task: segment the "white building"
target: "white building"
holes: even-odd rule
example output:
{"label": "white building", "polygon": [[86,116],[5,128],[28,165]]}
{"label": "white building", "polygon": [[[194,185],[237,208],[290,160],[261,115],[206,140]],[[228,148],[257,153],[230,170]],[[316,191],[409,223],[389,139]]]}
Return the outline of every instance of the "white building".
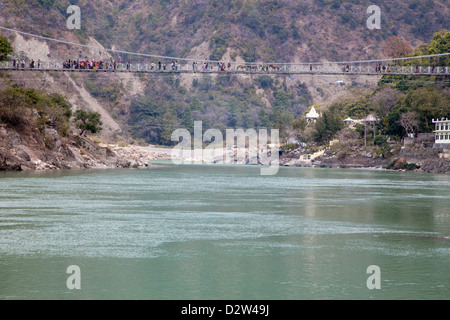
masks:
{"label": "white building", "polygon": [[375,123],[380,121],[380,119],[376,117],[372,114],[371,114],[366,117],[367,118],[359,119],[353,119],[349,117],[343,121],[349,126],[349,127],[354,128],[354,125],[359,124],[370,124],[374,125]]}
{"label": "white building", "polygon": [[354,121],[352,118],[348,117],[348,118],[343,121],[348,125],[351,125]]}
{"label": "white building", "polygon": [[306,114],[305,119],[306,119],[308,123],[312,123],[317,121],[317,120],[320,116],[320,114],[315,110],[314,106],[313,106],[310,111]]}
{"label": "white building", "polygon": [[435,129],[434,134],[435,132],[435,143],[438,144],[450,144],[450,119],[446,118],[441,118],[443,119],[433,119],[432,121],[435,125]]}

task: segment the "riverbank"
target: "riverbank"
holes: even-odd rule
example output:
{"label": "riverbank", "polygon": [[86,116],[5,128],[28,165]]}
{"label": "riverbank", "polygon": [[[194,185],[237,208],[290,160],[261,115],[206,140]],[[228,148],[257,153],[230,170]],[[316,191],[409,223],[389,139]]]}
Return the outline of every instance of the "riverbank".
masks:
{"label": "riverbank", "polygon": [[61,137],[55,129],[49,127],[42,130],[34,128],[21,128],[20,130],[1,124],[0,129],[0,171],[27,171],[50,170],[79,169],[118,168],[145,168],[151,166],[151,160],[166,160],[171,158],[166,150],[156,150],[135,146],[120,147],[98,144],[85,137],[70,135]]}
{"label": "riverbank", "polygon": [[413,171],[440,174],[450,174],[450,149],[444,148],[437,148],[432,145],[425,146],[413,144],[401,147],[398,151],[394,152],[389,157],[385,157],[381,154],[377,154],[373,149],[362,147],[354,150],[350,153],[341,152],[335,149],[327,149],[319,156],[311,160],[304,156],[300,149],[284,154],[279,161],[282,166],[307,167],[336,168],[362,169],[371,170]]}
{"label": "riverbank", "polygon": [[[0,129],[0,171],[22,171],[113,168],[145,168],[150,167],[152,161],[165,160],[172,160],[172,148],[166,147],[128,145],[124,146],[95,143],[90,139],[76,135],[61,137],[55,129],[49,127],[42,130],[27,128],[20,130],[1,124]],[[283,153],[279,161],[280,166],[334,168],[348,168],[355,169],[412,171],[442,174],[450,174],[450,149],[437,148],[429,144],[412,144],[401,147],[397,150],[392,149],[389,158],[377,153],[375,149],[360,147],[356,148],[350,152],[343,152],[341,147],[328,148],[323,150],[312,157],[305,156],[305,152],[300,148],[291,152]],[[197,161],[193,157],[183,161]],[[224,153],[231,152],[224,149]],[[211,163],[216,162],[212,158]]]}

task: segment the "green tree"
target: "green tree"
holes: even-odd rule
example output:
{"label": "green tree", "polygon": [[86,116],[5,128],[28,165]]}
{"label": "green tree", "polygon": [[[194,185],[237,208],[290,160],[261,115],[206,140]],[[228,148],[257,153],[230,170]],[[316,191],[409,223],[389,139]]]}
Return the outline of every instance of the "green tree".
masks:
{"label": "green tree", "polygon": [[375,112],[380,119],[384,119],[389,113],[395,105],[397,100],[405,94],[393,88],[387,87],[381,87],[375,91],[371,99],[372,104]]}
{"label": "green tree", "polygon": [[264,89],[268,88],[272,88],[273,86],[274,81],[272,77],[267,75],[260,75],[256,80],[260,87]]}
{"label": "green tree", "polygon": [[298,118],[291,122],[293,132],[298,140],[307,142],[306,141],[308,140],[308,136],[307,132],[308,128],[308,124],[305,118]]}
{"label": "green tree", "polygon": [[70,119],[72,115],[72,107],[70,103],[62,96],[58,94],[54,94],[38,93],[39,101],[36,108],[41,118],[37,125],[50,125],[54,127],[60,134],[66,135],[68,130],[70,126]]}
{"label": "green tree", "polygon": [[287,110],[280,112],[282,111],[277,110],[274,114],[273,116],[275,120],[274,123],[274,128],[279,130],[279,134],[281,142],[286,142],[289,137],[289,133],[288,130],[294,120],[294,116],[288,111]]}
{"label": "green tree", "polygon": [[384,134],[385,134],[392,137],[396,137],[399,139],[405,135],[406,133],[403,128],[400,124],[400,115],[408,111],[401,103],[397,103],[396,105],[387,116],[384,120],[383,123],[385,127],[384,130]]}
{"label": "green tree", "polygon": [[409,112],[415,112],[418,123],[417,132],[431,132],[433,129],[432,118],[450,117],[450,95],[444,91],[429,87],[424,87],[408,91],[407,94],[397,100],[395,106],[384,120],[385,128],[385,134],[401,138],[407,133],[400,124],[400,120],[403,114]]}
{"label": "green tree", "polygon": [[216,36],[212,38],[211,39],[210,44],[210,48],[212,51],[210,57],[211,60],[220,60],[226,51],[227,49],[227,41],[226,37],[220,36]]}
{"label": "green tree", "polygon": [[331,111],[326,111],[317,121],[314,130],[312,134],[314,140],[319,143],[324,143],[328,142],[332,139],[333,135],[343,128],[344,123],[340,116],[335,113]]}
{"label": "green tree", "polygon": [[273,106],[274,110],[281,110],[290,109],[290,108],[292,104],[292,93],[286,91],[282,89],[279,89],[274,92],[274,96],[275,100],[273,103]]}
{"label": "green tree", "polygon": [[171,141],[171,137],[173,132],[176,128],[177,124],[177,118],[168,110],[161,118],[161,125],[160,140],[161,144],[166,145],[173,145],[174,143],[175,142]]}
{"label": "green tree", "polygon": [[433,129],[432,119],[450,116],[450,95],[434,88],[426,88],[424,87],[408,92],[407,95],[399,100],[401,107],[408,111],[414,111],[418,114],[419,126],[419,132],[431,132]]}
{"label": "green tree", "polygon": [[[427,54],[438,54],[449,53],[450,51],[450,31],[443,30],[434,34],[433,39],[427,47]],[[439,65],[448,66],[450,63],[450,57],[448,56],[438,57],[438,63]]]}
{"label": "green tree", "polygon": [[8,55],[9,55],[14,52],[12,48],[11,45],[6,37],[2,36],[0,36],[0,61],[5,61],[8,59]]}
{"label": "green tree", "polygon": [[370,102],[366,97],[362,97],[350,103],[349,103],[345,106],[345,110],[348,116],[355,118],[361,118],[366,116],[373,111],[374,111],[372,106]]}
{"label": "green tree", "polygon": [[75,123],[77,127],[81,130],[80,133],[80,137],[88,131],[94,134],[101,131],[102,129],[102,125],[101,116],[99,113],[95,112],[91,112],[79,109],[75,113]]}
{"label": "green tree", "polygon": [[185,128],[191,132],[193,132],[194,124],[194,119],[193,119],[191,107],[188,105],[184,110],[184,111],[181,116],[181,125]]}
{"label": "green tree", "polygon": [[[403,92],[406,92],[413,89],[426,86],[427,82],[435,81],[438,82],[443,79],[445,80],[448,76],[438,74],[435,76],[426,76],[418,78],[413,76],[393,75],[384,75],[380,81],[380,84],[386,83],[395,85],[395,88]],[[419,56],[440,54],[449,53],[450,51],[450,31],[442,30],[434,34],[432,40],[428,44],[426,43],[419,46],[411,56]],[[403,65],[408,66],[420,65],[424,66],[428,65],[433,66],[446,66],[450,65],[450,56],[445,56],[430,58],[424,58],[412,60],[396,61],[399,66]],[[448,82],[442,81],[442,86],[448,86]]]}

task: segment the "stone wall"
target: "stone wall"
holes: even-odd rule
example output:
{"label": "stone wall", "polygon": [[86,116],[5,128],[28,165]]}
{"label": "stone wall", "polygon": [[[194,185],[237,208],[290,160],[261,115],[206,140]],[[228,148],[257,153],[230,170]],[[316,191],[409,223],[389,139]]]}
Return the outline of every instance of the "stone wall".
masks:
{"label": "stone wall", "polygon": [[433,148],[440,149],[445,149],[450,151],[450,144],[438,143],[434,143],[433,146]]}

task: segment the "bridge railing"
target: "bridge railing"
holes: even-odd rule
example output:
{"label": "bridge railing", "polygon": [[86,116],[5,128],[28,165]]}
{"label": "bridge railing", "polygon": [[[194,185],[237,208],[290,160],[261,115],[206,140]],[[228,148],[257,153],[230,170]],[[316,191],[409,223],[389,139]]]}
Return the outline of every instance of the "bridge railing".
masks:
{"label": "bridge railing", "polygon": [[[403,66],[389,65],[379,69],[375,66],[368,66],[361,65],[357,66],[351,65],[323,65],[317,64],[313,65],[299,64],[279,64],[275,65],[255,64],[234,64],[229,67],[225,66],[225,71],[248,73],[302,73],[335,74],[351,73],[352,74],[450,74],[450,67],[418,66]],[[209,65],[208,69],[203,70],[203,66],[198,64],[195,68],[189,63],[180,63],[175,65],[167,64],[165,69],[161,68],[157,64],[139,63],[133,63],[129,64],[122,63],[117,64],[116,71],[149,72],[164,72],[197,72],[208,73],[220,71],[218,65]],[[112,64],[106,69],[103,66],[102,70],[113,70]]]}
{"label": "bridge railing", "polygon": [[0,68],[7,69],[31,70],[56,70],[63,69],[63,65],[59,63],[51,62],[46,62],[34,61],[34,62],[33,66],[30,61],[28,61],[24,63],[20,61],[17,61],[15,65],[13,61],[2,61],[4,62],[0,62]]}
{"label": "bridge railing", "polygon": [[[428,74],[445,75],[450,74],[450,67],[438,66],[402,66],[393,64],[384,66],[385,67],[364,64],[358,65],[326,64],[284,64],[234,63],[229,67],[225,65],[225,71],[254,74],[276,73],[323,74],[402,74],[406,75],[423,74]],[[100,70],[104,71],[155,72],[194,72],[205,73],[220,72],[219,68],[217,64],[209,64],[210,68],[203,71],[203,62],[198,61],[195,71],[191,61],[182,61],[173,66],[172,63],[166,63],[166,69],[159,68],[159,64],[141,63],[116,63],[115,68],[112,63],[104,63],[101,69],[79,69],[75,66],[68,67],[62,62],[43,62],[35,61],[33,69],[28,61],[23,65],[21,60],[14,66],[12,61],[4,61],[0,63],[0,68],[5,69],[38,70],[98,71]]]}

